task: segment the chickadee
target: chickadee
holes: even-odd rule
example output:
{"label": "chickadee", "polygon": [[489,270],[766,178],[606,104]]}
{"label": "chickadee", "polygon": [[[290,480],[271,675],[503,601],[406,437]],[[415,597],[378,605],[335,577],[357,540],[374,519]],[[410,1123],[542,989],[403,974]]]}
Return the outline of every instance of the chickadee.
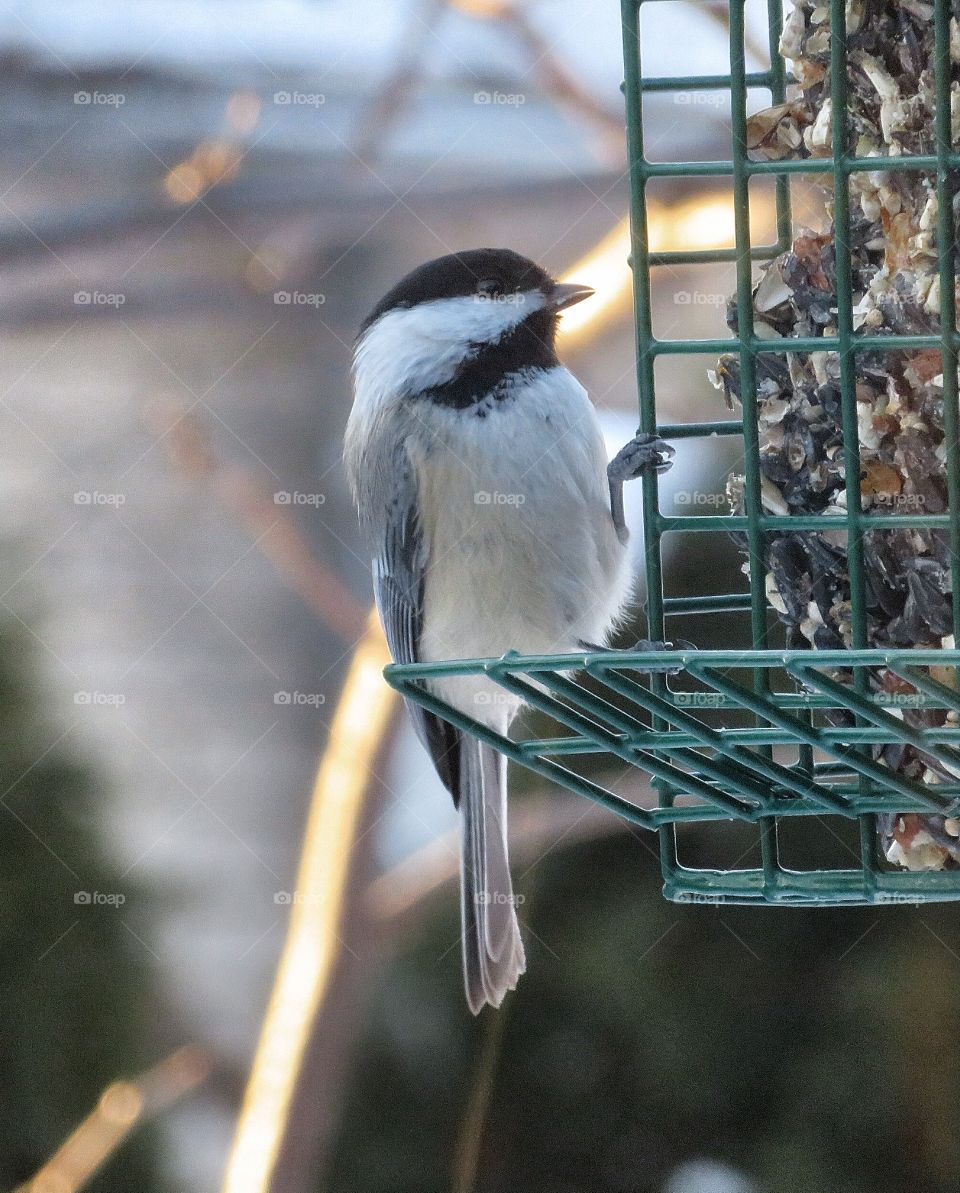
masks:
{"label": "chickadee", "polygon": [[[622,484],[647,468],[668,469],[673,448],[651,435],[638,435],[608,466],[598,418],[584,388],[556,357],[555,341],[559,312],[594,293],[588,286],[558,283],[536,264],[513,251],[489,248],[460,252],[428,262],[406,276],[380,301],[361,327],[353,358],[355,399],[345,436],[345,466],[372,557],[376,599],[391,654],[398,663],[499,656],[510,650],[542,654],[599,649],[621,618],[631,590]],[[418,706],[409,706],[415,728],[461,815],[461,903],[464,974],[468,1004],[475,1014],[487,1003],[498,1007],[526,966],[514,904],[507,848],[506,758]],[[522,701],[484,677],[466,676],[430,680],[434,694],[475,720],[505,734]]]}

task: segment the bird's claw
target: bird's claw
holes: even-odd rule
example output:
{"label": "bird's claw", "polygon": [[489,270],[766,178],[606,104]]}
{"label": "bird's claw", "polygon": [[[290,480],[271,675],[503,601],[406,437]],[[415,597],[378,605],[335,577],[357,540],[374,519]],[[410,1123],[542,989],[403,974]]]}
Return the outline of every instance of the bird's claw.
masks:
{"label": "bird's claw", "polygon": [[631,441],[626,444],[608,465],[608,476],[611,481],[622,482],[636,478],[652,468],[658,474],[665,472],[672,466],[675,449],[666,441],[650,433],[638,433]]}
{"label": "bird's claw", "polygon": [[[697,650],[696,646],[687,640],[679,639],[672,641],[654,641],[641,639],[631,648],[631,652],[636,653],[658,652],[672,650]],[[683,669],[681,665],[669,665],[659,666],[653,664],[640,666],[635,669],[645,672],[663,673],[669,675],[679,674]]]}
{"label": "bird's claw", "polygon": [[[641,639],[623,653],[648,653],[672,650],[695,650],[699,649],[693,643],[683,639],[677,639],[673,641],[656,641]],[[682,666],[672,665],[658,666],[653,663],[632,668],[645,673],[650,672],[672,675],[682,672]],[[586,650],[598,653],[621,653],[607,647],[581,640],[579,645]]]}

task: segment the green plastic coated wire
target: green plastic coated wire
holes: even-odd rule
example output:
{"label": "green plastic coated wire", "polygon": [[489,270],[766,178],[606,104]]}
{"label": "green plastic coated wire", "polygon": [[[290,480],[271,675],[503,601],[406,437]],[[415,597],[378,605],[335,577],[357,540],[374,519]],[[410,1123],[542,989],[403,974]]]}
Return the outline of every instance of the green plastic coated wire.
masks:
{"label": "green plastic coated wire", "polygon": [[[506,657],[387,667],[386,678],[406,697],[492,745],[516,763],[659,834],[665,896],[679,902],[813,905],[911,903],[960,899],[960,871],[908,872],[892,868],[880,857],[876,818],[879,813],[957,813],[960,808],[960,691],[941,681],[944,669],[960,667],[960,651],[869,649],[864,534],[876,528],[941,528],[950,532],[954,638],[960,633],[960,472],[953,210],[960,156],[951,146],[949,0],[934,0],[936,153],[893,158],[888,169],[926,171],[935,181],[938,204],[940,335],[858,335],[854,329],[849,180],[855,171],[878,170],[878,158],[856,159],[847,130],[846,0],[830,0],[833,149],[829,158],[751,162],[746,152],[748,91],[764,87],[777,105],[786,99],[788,80],[779,51],[781,0],[767,0],[770,70],[746,71],[744,0],[729,0],[729,74],[642,78],[640,49],[640,0],[622,0],[628,150],[631,182],[631,233],[640,429],[670,439],[742,436],[745,473],[742,514],[699,516],[661,514],[656,475],[644,476],[642,486],[648,634],[669,639],[666,622],[676,616],[740,612],[748,618],[752,649]],[[863,512],[861,505],[855,355],[862,350],[900,352],[929,348],[942,351],[949,514]],[[756,374],[759,354],[836,351],[839,361],[847,512],[833,515],[772,515],[762,508]],[[753,325],[752,262],[770,260],[791,245],[790,178],[797,173],[832,176],[837,292],[836,334],[819,338],[758,338]],[[846,530],[853,650],[780,651],[767,649],[769,609],[765,588],[764,543],[770,530]],[[656,267],[733,261],[736,271],[737,335],[727,339],[658,339],[652,327],[651,274]],[[735,249],[648,251],[647,186],[653,179],[730,178],[735,209]],[[645,155],[642,100],[645,93],[728,91],[731,104],[730,160],[670,163],[649,161]],[[654,365],[661,356],[734,353],[739,357],[742,418],[684,423],[660,422]],[[676,530],[744,535],[751,565],[745,592],[664,597],[662,539]],[[426,682],[433,676],[483,674],[546,716],[562,730],[555,736],[511,741],[437,699]],[[857,825],[851,862],[843,869],[789,869],[780,862],[777,822],[795,816],[842,820]],[[676,827],[725,821],[756,826],[759,866],[695,870],[680,863]],[[928,785],[887,768],[876,747],[899,743],[914,746],[957,779]],[[759,175],[775,179],[776,243],[750,244],[749,181]],[[633,766],[652,777],[654,800],[641,807],[600,782],[601,775]],[[897,714],[906,707],[954,713],[937,728],[912,728]],[[870,683],[884,668],[913,689],[893,696]],[[676,676],[644,669],[675,664]]]}

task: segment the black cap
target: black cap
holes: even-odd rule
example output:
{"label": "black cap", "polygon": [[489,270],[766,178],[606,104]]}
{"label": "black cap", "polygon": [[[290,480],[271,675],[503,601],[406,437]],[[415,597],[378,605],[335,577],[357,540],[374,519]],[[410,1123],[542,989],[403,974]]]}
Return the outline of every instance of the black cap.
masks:
{"label": "black cap", "polygon": [[425,302],[446,298],[468,296],[480,293],[491,295],[516,293],[538,289],[548,290],[554,283],[549,274],[531,260],[509,249],[481,248],[450,254],[425,263],[409,273],[384,296],[361,326],[361,334],[378,318],[395,308],[409,308]]}

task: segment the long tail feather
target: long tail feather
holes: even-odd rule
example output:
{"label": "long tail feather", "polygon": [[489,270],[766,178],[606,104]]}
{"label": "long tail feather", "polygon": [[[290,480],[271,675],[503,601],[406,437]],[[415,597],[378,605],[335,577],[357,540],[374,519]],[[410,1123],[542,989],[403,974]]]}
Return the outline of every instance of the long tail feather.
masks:
{"label": "long tail feather", "polygon": [[508,858],[506,796],[506,759],[489,746],[465,737],[461,742],[458,801],[461,812],[461,894],[464,973],[468,1004],[475,1015],[487,1004],[499,1007],[507,991],[515,988],[519,975],[525,971],[525,957],[515,910]]}

